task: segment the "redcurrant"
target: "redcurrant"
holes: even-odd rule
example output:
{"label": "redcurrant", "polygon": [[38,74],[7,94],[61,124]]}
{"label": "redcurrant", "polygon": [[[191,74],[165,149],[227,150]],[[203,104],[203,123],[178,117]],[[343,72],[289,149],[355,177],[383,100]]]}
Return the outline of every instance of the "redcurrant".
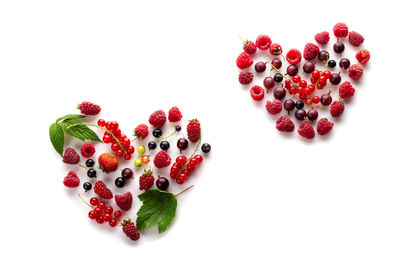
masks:
{"label": "redcurrant", "polygon": [[312,73],[312,77],[317,78],[319,78],[320,74],[321,73],[317,70],[314,70]]}
{"label": "redcurrant", "polygon": [[116,154],[118,157],[122,157],[124,154],[124,153],[120,148],[116,153]]}
{"label": "redcurrant", "polygon": [[301,88],[302,87],[304,88],[307,87],[307,82],[305,80],[301,80],[299,84]]}
{"label": "redcurrant", "polygon": [[118,210],[114,212],[114,217],[116,218],[120,218],[122,216],[122,212]]}
{"label": "redcurrant", "polygon": [[120,147],[119,146],[117,143],[113,143],[111,146],[112,151],[116,151],[119,150]]}
{"label": "redcurrant", "polygon": [[186,162],[187,160],[185,156],[180,156],[176,158],[176,162],[179,166],[183,166]]}
{"label": "redcurrant", "polygon": [[96,206],[99,202],[98,198],[94,197],[93,196],[90,200],[90,204],[93,206]]}
{"label": "redcurrant", "polygon": [[105,213],[112,214],[113,210],[113,207],[109,206],[108,205],[105,209]]}
{"label": "redcurrant", "polygon": [[99,125],[97,126],[104,127],[105,123],[105,120],[103,119],[99,119],[97,123]]}
{"label": "redcurrant", "polygon": [[129,160],[133,157],[129,154],[126,154],[124,157],[125,160]]}
{"label": "redcurrant", "polygon": [[295,77],[294,75],[292,79],[294,83],[299,83],[301,79],[301,77],[297,75],[295,75]]}
{"label": "redcurrant", "polygon": [[314,96],[312,99],[312,102],[316,104],[318,104],[320,102],[320,98],[318,96]]}
{"label": "redcurrant", "polygon": [[96,206],[102,210],[106,207],[105,203],[103,202],[98,202],[100,203]]}
{"label": "redcurrant", "polygon": [[96,217],[94,211],[93,210],[89,212],[88,215],[90,219],[95,219]]}
{"label": "redcurrant", "polygon": [[112,218],[109,222],[109,224],[112,228],[113,227],[117,226],[118,222],[117,220],[113,219]]}
{"label": "redcurrant", "polygon": [[104,223],[104,218],[102,217],[98,217],[97,219],[96,217],[96,222],[100,224]]}
{"label": "redcurrant", "polygon": [[127,153],[129,154],[133,154],[135,152],[135,148],[133,146],[129,146],[127,149]]}

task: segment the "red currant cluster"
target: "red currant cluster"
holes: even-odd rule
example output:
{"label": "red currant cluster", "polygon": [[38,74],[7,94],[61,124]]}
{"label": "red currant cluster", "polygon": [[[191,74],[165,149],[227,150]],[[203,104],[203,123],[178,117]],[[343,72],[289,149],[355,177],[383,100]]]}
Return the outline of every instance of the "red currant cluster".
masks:
{"label": "red currant cluster", "polygon": [[132,145],[131,147],[131,142],[129,138],[124,134],[123,134],[119,128],[119,124],[115,121],[107,122],[103,119],[99,119],[97,123],[100,127],[105,130],[105,132],[102,139],[104,143],[111,143],[111,149],[115,152],[118,157],[124,157],[125,160],[130,160],[135,149]]}
{"label": "red currant cluster", "polygon": [[172,179],[176,179],[177,184],[183,184],[193,171],[200,165],[204,158],[200,155],[193,155],[189,160],[184,156],[179,156],[176,158],[176,162],[172,165],[170,172],[170,176]]}
{"label": "red currant cluster", "polygon": [[113,227],[117,226],[118,222],[122,215],[122,212],[118,210],[114,212],[114,216],[112,215],[113,211],[113,210],[112,206],[106,206],[105,202],[101,202],[96,198],[94,197],[90,199],[90,203],[94,208],[88,214],[89,218],[94,220],[95,219],[97,223],[102,224],[107,221],[111,227]]}

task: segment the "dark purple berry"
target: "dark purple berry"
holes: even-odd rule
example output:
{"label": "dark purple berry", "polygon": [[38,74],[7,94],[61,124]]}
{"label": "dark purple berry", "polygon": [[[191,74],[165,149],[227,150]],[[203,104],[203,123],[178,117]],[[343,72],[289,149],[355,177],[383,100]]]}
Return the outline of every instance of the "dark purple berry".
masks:
{"label": "dark purple berry", "polygon": [[318,59],[323,62],[325,62],[329,59],[329,55],[328,51],[324,50],[321,50],[318,55]]}
{"label": "dark purple berry", "polygon": [[315,64],[312,62],[306,62],[303,66],[303,71],[306,73],[312,73],[315,69]]}
{"label": "dark purple berry", "polygon": [[280,69],[282,65],[282,61],[278,58],[274,58],[271,63],[276,69]]}
{"label": "dark purple berry", "polygon": [[283,80],[283,76],[281,74],[277,73],[274,75],[274,80],[277,82],[281,82]]}
{"label": "dark purple berry", "polygon": [[338,85],[341,81],[341,76],[337,73],[333,73],[331,76],[330,80],[331,84],[336,85]]}
{"label": "dark purple berry", "polygon": [[350,66],[350,60],[346,58],[342,58],[339,63],[340,68],[344,69],[348,69]]}
{"label": "dark purple berry", "polygon": [[263,82],[263,83],[265,87],[265,88],[269,89],[273,88],[275,84],[275,80],[271,77],[266,77]]}
{"label": "dark purple berry", "polygon": [[255,65],[255,71],[261,73],[265,71],[266,70],[266,66],[264,62],[257,62]]}
{"label": "dark purple berry", "polygon": [[328,65],[330,68],[334,68],[336,65],[336,61],[334,60],[330,60],[328,61]]}
{"label": "dark purple berry", "polygon": [[292,111],[295,107],[295,102],[291,99],[289,99],[285,101],[284,104],[284,109],[288,111],[288,112]]}
{"label": "dark purple berry", "polygon": [[183,138],[179,138],[181,139],[178,139],[177,144],[177,146],[180,151],[184,150],[188,147],[188,143],[189,144],[187,139]]}
{"label": "dark purple berry", "polygon": [[304,109],[298,109],[297,111],[296,109],[295,116],[298,120],[304,120],[307,114],[306,113]]}
{"label": "dark purple berry", "polygon": [[286,90],[282,87],[278,87],[274,89],[274,93],[273,94],[276,99],[280,100],[284,98],[286,94]]}
{"label": "dark purple berry", "polygon": [[295,65],[290,65],[288,66],[286,71],[288,75],[293,76],[297,74],[298,72],[298,67]]}
{"label": "dark purple berry", "polygon": [[320,99],[320,103],[325,106],[327,106],[331,104],[332,102],[332,97],[328,94],[323,94]]}
{"label": "dark purple berry", "polygon": [[307,116],[309,120],[313,121],[317,119],[318,117],[318,111],[312,108],[313,109],[311,109],[307,112]]}
{"label": "dark purple berry", "polygon": [[132,178],[134,173],[133,173],[132,169],[128,168],[124,168],[121,173],[121,175],[124,179],[128,179]]}
{"label": "dark purple berry", "polygon": [[333,49],[336,53],[340,54],[341,53],[345,50],[345,45],[341,42],[336,42],[333,47]]}
{"label": "dark purple berry", "polygon": [[304,106],[304,102],[300,100],[296,101],[295,105],[297,109],[302,109]]}
{"label": "dark purple berry", "polygon": [[168,189],[169,185],[169,180],[164,177],[159,177],[156,182],[156,185],[159,190],[166,191]]}

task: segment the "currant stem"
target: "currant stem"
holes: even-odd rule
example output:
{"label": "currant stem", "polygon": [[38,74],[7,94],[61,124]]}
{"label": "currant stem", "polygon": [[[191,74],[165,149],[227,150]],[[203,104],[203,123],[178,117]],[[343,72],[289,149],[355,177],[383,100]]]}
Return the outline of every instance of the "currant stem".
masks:
{"label": "currant stem", "polygon": [[190,157],[191,158],[195,155],[198,150],[199,146],[201,142],[201,135],[200,138],[196,147],[194,151]]}
{"label": "currant stem", "polygon": [[269,64],[270,64],[272,68],[273,68],[287,80],[289,80],[292,85],[292,86],[296,87],[294,83],[289,79],[288,78],[288,77],[281,72],[269,61],[265,62]]}
{"label": "currant stem", "polygon": [[78,194],[78,197],[87,205],[93,209],[94,207],[88,203],[82,198],[80,194]]}
{"label": "currant stem", "polygon": [[173,196],[175,196],[176,197],[187,191],[193,187],[195,186],[193,185],[192,185],[188,187],[179,193]]}
{"label": "currant stem", "polygon": [[239,35],[238,34],[239,39],[244,43],[246,43],[246,41]]}
{"label": "currant stem", "polygon": [[78,165],[81,167],[87,169],[89,169],[89,167],[87,167],[81,164]]}

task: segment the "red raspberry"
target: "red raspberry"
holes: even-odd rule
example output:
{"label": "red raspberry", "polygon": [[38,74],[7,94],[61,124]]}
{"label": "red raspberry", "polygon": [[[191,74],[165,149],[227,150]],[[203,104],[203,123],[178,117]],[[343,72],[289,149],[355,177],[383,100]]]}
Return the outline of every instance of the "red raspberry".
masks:
{"label": "red raspberry", "polygon": [[125,221],[121,224],[123,225],[122,229],[125,234],[132,240],[135,241],[139,239],[140,237],[140,233],[136,228],[134,223],[129,220],[123,220]]}
{"label": "red raspberry", "polygon": [[339,117],[343,112],[345,108],[344,104],[340,101],[336,101],[332,103],[330,107],[330,112],[333,118],[334,117]]}
{"label": "red raspberry", "polygon": [[254,75],[250,72],[240,72],[239,77],[239,82],[244,85],[250,84],[252,82]]}
{"label": "red raspberry", "polygon": [[299,127],[298,132],[301,136],[306,138],[309,139],[313,139],[315,136],[315,132],[312,126],[309,122],[305,121],[304,122],[303,121]]}
{"label": "red raspberry", "polygon": [[200,139],[201,134],[201,130],[199,121],[196,119],[192,119],[187,126],[187,132],[188,138],[191,142],[195,143],[196,142]]}
{"label": "red raspberry", "polygon": [[237,57],[236,62],[236,64],[239,69],[244,69],[252,65],[253,64],[253,60],[244,52],[243,52]]}
{"label": "red raspberry", "polygon": [[80,149],[81,151],[82,156],[86,158],[90,158],[95,152],[95,148],[93,144],[87,142],[82,145]]}
{"label": "red raspberry", "polygon": [[261,87],[257,85],[254,85],[250,90],[251,97],[256,101],[261,101],[264,97],[264,89]]}
{"label": "red raspberry", "polygon": [[259,35],[256,40],[256,46],[261,50],[267,50],[270,46],[272,42],[270,37],[267,35]]}
{"label": "red raspberry", "polygon": [[147,137],[149,132],[148,127],[146,124],[140,124],[135,128],[134,133],[134,135],[139,138],[143,139]]}
{"label": "red raspberry", "polygon": [[369,61],[370,57],[370,52],[368,50],[364,49],[361,50],[357,52],[355,58],[356,56],[356,58],[360,63],[364,65],[365,64]]}
{"label": "red raspberry", "polygon": [[295,124],[294,126],[294,124],[290,118],[286,116],[281,116],[276,122],[276,129],[283,132],[290,132],[294,131]]}
{"label": "red raspberry", "polygon": [[155,156],[153,161],[155,166],[158,168],[161,168],[169,166],[171,162],[171,158],[170,157],[165,151],[161,150]]}
{"label": "red raspberry", "polygon": [[65,186],[72,188],[79,186],[80,182],[80,180],[77,175],[74,171],[69,171],[66,177],[65,177],[63,182]]}
{"label": "red raspberry", "polygon": [[80,109],[81,113],[85,115],[95,115],[99,114],[101,110],[100,106],[87,101],[85,101],[80,104],[79,104],[77,108]]}
{"label": "red raspberry", "polygon": [[248,40],[244,42],[243,50],[247,53],[250,54],[254,54],[256,52],[257,48],[254,42],[250,41],[248,41]]}
{"label": "red raspberry", "polygon": [[176,106],[172,107],[169,111],[168,116],[168,120],[171,122],[177,122],[181,120],[182,118],[182,114],[179,109]]}
{"label": "red raspberry", "polygon": [[276,100],[273,102],[272,103],[269,99],[266,103],[266,108],[268,112],[272,115],[275,115],[281,112],[282,110],[282,105],[280,100]]}
{"label": "red raspberry", "polygon": [[289,63],[294,65],[298,64],[301,60],[302,56],[300,51],[296,49],[291,49],[287,52],[286,57],[286,59]]}
{"label": "red raspberry", "polygon": [[121,210],[126,211],[130,210],[132,205],[133,200],[132,195],[130,192],[126,192],[125,194],[119,195],[115,195],[115,201],[117,205]]}
{"label": "red raspberry", "polygon": [[157,128],[161,128],[165,123],[167,118],[165,112],[161,110],[157,110],[150,115],[149,119],[149,123],[155,127]]}
{"label": "red raspberry", "polygon": [[354,31],[353,31],[349,33],[349,40],[350,44],[356,47],[360,46],[364,41],[364,37],[360,34]]}
{"label": "red raspberry", "polygon": [[307,43],[304,48],[304,50],[303,55],[304,59],[308,60],[312,60],[313,59],[318,55],[319,51],[319,47],[316,45],[311,43]]}
{"label": "red raspberry", "polygon": [[317,131],[319,135],[324,135],[330,132],[332,129],[334,125],[332,122],[328,121],[328,119],[326,118],[321,118],[318,122],[317,127]]}
{"label": "red raspberry", "polygon": [[314,38],[316,42],[320,44],[327,44],[329,42],[330,38],[329,33],[327,31],[323,31],[325,32],[317,33]]}
{"label": "red raspberry", "polygon": [[348,74],[351,79],[356,80],[360,79],[363,74],[363,67],[359,64],[355,64],[351,65],[348,71]]}
{"label": "red raspberry", "polygon": [[79,162],[80,158],[80,157],[77,152],[73,149],[69,147],[64,151],[63,158],[63,162],[67,164],[77,164]]}
{"label": "red raspberry", "polygon": [[[149,170],[145,170],[142,174],[139,179],[139,189],[147,191],[148,190],[153,186],[154,182],[154,178],[152,174],[152,172],[149,168]],[[166,152],[162,151],[160,152],[164,152],[164,153]]]}
{"label": "red raspberry", "polygon": [[107,199],[111,199],[113,198],[113,194],[110,189],[108,189],[104,182],[100,181],[97,181],[95,184],[94,188],[94,192],[102,198]]}
{"label": "red raspberry", "polygon": [[353,96],[355,91],[355,90],[352,86],[350,82],[346,81],[339,86],[339,96],[342,98],[348,98]]}
{"label": "red raspberry", "polygon": [[273,55],[277,56],[282,54],[282,49],[281,45],[277,43],[273,43],[269,48],[269,51],[271,55]]}
{"label": "red raspberry", "polygon": [[348,33],[348,28],[346,24],[341,22],[340,22],[336,24],[335,24],[333,28],[334,35],[339,38],[340,37],[347,37]]}

